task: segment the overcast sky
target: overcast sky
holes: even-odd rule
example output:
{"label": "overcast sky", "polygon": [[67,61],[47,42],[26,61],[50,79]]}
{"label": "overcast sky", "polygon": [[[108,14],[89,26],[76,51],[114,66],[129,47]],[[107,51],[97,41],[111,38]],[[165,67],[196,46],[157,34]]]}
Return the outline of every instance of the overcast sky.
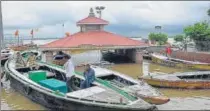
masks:
{"label": "overcast sky", "polygon": [[3,21],[5,34],[13,34],[18,28],[21,35],[30,35],[30,30],[32,29],[39,28],[39,31],[34,35],[37,37],[59,37],[63,36],[63,31],[62,24],[65,23],[64,32],[69,32],[72,34],[80,30],[76,25],[76,22],[88,16],[89,11],[90,7],[101,5],[106,7],[102,14],[102,18],[110,22],[110,23],[105,29],[114,33],[126,36],[141,36],[146,37],[149,33],[154,31],[154,26],[158,25],[162,26],[162,32],[168,33],[170,35],[178,34],[182,33],[183,27],[194,23],[203,20],[208,20],[207,9],[210,8],[210,1],[96,1],[98,2],[90,1],[58,1],[60,2],[52,1],[25,1],[21,2],[11,1],[3,1],[2,4]]}

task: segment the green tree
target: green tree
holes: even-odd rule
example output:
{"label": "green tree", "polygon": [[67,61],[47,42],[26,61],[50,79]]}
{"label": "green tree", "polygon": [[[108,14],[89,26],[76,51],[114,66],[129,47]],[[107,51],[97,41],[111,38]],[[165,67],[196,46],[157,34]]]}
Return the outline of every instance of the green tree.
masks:
{"label": "green tree", "polygon": [[193,25],[188,26],[184,28],[184,32],[186,36],[189,36],[193,41],[194,39],[195,45],[196,43],[196,48],[199,50],[209,50],[210,48],[210,29],[209,25],[205,20],[204,22],[200,22],[196,23]]}
{"label": "green tree", "polygon": [[189,37],[188,37],[184,35],[180,35],[182,34],[174,36],[174,40],[177,42],[181,42],[181,44],[182,44],[185,51],[187,51],[187,43],[190,42],[190,41]]}
{"label": "green tree", "polygon": [[184,41],[184,36],[182,35],[176,35],[175,37],[174,35],[174,39],[176,42],[180,42]]}
{"label": "green tree", "polygon": [[210,10],[209,8],[207,12],[208,16],[210,16]]}
{"label": "green tree", "polygon": [[162,45],[166,43],[168,39],[168,36],[166,34],[160,33],[151,33],[149,34],[149,38],[151,41],[155,41],[158,42],[159,45]]}

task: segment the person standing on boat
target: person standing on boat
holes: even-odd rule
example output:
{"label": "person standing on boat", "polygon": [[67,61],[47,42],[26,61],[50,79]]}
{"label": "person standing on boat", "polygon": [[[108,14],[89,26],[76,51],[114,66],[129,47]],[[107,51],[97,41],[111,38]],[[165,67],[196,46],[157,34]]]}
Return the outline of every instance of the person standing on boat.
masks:
{"label": "person standing on boat", "polygon": [[26,64],[25,61],[24,61],[22,56],[21,56],[20,52],[17,52],[16,55],[16,67],[23,67],[24,66],[25,68]]}
{"label": "person standing on boat", "polygon": [[166,48],[166,56],[169,58],[172,52],[171,47],[169,46],[167,47]]}
{"label": "person standing on boat", "polygon": [[69,59],[68,60],[64,65],[64,69],[66,70],[66,84],[69,92],[70,90],[71,92],[71,78],[73,77],[75,69],[74,65],[72,61],[71,56],[64,56],[65,59]]}
{"label": "person standing on boat", "polygon": [[95,78],[95,72],[90,66],[90,64],[88,64],[87,63],[86,68],[84,72],[84,76],[85,80],[81,82],[83,83],[80,84],[80,88],[84,89],[85,88],[89,88],[92,83],[94,82]]}

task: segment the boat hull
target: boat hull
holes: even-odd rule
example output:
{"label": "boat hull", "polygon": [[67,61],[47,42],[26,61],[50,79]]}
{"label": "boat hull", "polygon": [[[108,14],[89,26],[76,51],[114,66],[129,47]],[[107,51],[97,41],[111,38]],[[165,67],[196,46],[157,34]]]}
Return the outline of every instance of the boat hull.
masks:
{"label": "boat hull", "polygon": [[63,59],[61,60],[53,60],[52,63],[58,65],[62,66],[69,60]]}
{"label": "boat hull", "polygon": [[170,99],[168,97],[164,96],[159,96],[155,97],[149,96],[141,96],[141,98],[147,102],[152,104],[159,105],[164,104],[170,101]]}
{"label": "boat hull", "polygon": [[13,49],[11,50],[18,51],[23,51],[29,49],[25,46],[14,46],[9,48]]}
{"label": "boat hull", "polygon": [[8,59],[9,58],[5,58],[1,60],[1,65],[4,66],[4,65]]}
{"label": "boat hull", "polygon": [[141,78],[139,79],[143,79],[149,84],[156,87],[171,88],[176,88],[191,89],[210,89],[210,81],[189,81],[179,80],[175,81],[163,80],[157,79],[145,78]]}
{"label": "boat hull", "polygon": [[114,110],[114,109],[99,107],[95,106],[91,106],[74,102],[63,100],[65,99],[59,99],[49,95],[45,94],[34,89],[30,87],[30,93],[27,92],[24,84],[18,81],[14,78],[10,76],[10,83],[11,87],[18,91],[19,92],[23,95],[35,102],[36,102],[42,105],[47,108],[57,110]]}
{"label": "boat hull", "polygon": [[163,59],[152,56],[152,62],[155,63],[166,66],[180,68],[185,68],[197,70],[210,70],[210,64],[190,64],[178,62],[174,62],[169,60],[163,60]]}

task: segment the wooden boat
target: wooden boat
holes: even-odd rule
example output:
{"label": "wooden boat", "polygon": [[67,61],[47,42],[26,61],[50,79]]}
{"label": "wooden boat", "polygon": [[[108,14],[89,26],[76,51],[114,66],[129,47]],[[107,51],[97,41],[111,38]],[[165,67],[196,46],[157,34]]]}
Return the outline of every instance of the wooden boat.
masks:
{"label": "wooden boat", "polygon": [[179,68],[186,68],[200,70],[210,70],[210,64],[208,63],[197,62],[184,60],[173,58],[169,57],[169,58],[165,56],[156,54],[152,54],[152,62],[167,66]]}
{"label": "wooden boat", "polygon": [[[156,106],[148,103],[141,99],[128,94],[121,90],[101,80],[96,79],[96,81],[92,84],[90,88],[80,89],[79,86],[82,79],[84,81],[83,74],[77,72],[72,80],[71,86],[72,92],[54,89],[48,86],[54,87],[58,85],[52,86],[52,84],[45,85],[41,84],[42,83],[50,80],[59,81],[55,84],[62,84],[65,79],[65,70],[54,65],[50,65],[42,62],[36,62],[39,66],[38,70],[42,72],[46,72],[46,79],[35,82],[33,80],[29,79],[31,70],[27,67],[21,68],[15,68],[15,60],[9,59],[5,65],[5,72],[9,75],[10,83],[11,87],[12,87],[27,97],[36,102],[48,108],[56,110],[127,110],[125,111],[132,110],[156,110]],[[61,85],[60,89],[61,88],[66,88]]]}
{"label": "wooden boat", "polygon": [[41,60],[41,52],[37,50],[28,50],[21,52],[21,55],[25,58],[27,58],[30,53],[32,53],[36,56],[37,60]]}
{"label": "wooden boat", "polygon": [[118,87],[118,88],[130,93],[131,94],[141,98],[148,102],[152,104],[160,105],[166,103],[171,100],[170,99],[164,95],[154,88],[153,88],[145,82],[142,80],[137,80],[133,79],[133,78],[121,73],[114,71],[103,68],[96,66],[91,65],[92,69],[94,69],[96,76],[96,77],[106,81],[115,86]]}
{"label": "wooden boat", "polygon": [[12,50],[8,49],[3,49],[5,50],[1,50],[1,56],[0,61],[1,59],[1,65],[4,65],[5,63],[14,53]]}
{"label": "wooden boat", "polygon": [[69,59],[61,58],[57,58],[53,60],[52,63],[58,65],[63,66],[68,60]]}
{"label": "wooden boat", "polygon": [[158,74],[157,72],[155,73],[150,73],[139,78],[145,80],[147,83],[153,86],[159,87],[176,88],[194,89],[209,89],[210,87],[210,71],[200,71],[196,72],[185,72],[181,73],[167,74]]}
{"label": "wooden boat", "polygon": [[28,49],[28,47],[23,45],[19,46],[11,46],[10,48],[15,51],[23,51]]}
{"label": "wooden boat", "polygon": [[58,65],[63,66],[68,60],[69,59],[65,59],[64,56],[69,56],[69,55],[64,53],[64,55],[56,57],[54,57],[52,63]]}
{"label": "wooden boat", "polygon": [[37,45],[33,44],[26,44],[22,45],[10,46],[11,49],[15,51],[25,51],[25,50],[37,48]]}

